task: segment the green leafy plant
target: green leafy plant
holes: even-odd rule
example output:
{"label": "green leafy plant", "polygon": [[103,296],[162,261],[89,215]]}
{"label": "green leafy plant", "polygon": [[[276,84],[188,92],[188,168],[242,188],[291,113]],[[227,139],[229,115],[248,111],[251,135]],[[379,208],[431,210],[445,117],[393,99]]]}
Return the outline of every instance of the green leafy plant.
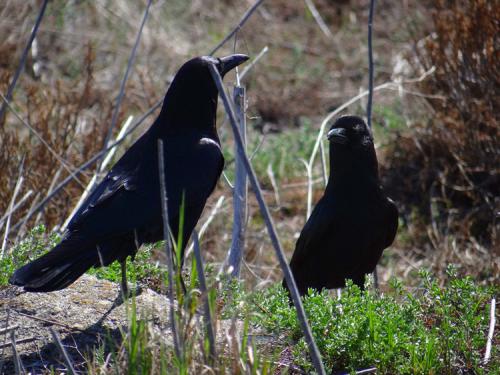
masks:
{"label": "green leafy plant", "polygon": [[39,225],[31,230],[23,240],[6,251],[5,255],[0,260],[0,285],[7,285],[9,277],[19,267],[36,258],[46,252],[50,248],[56,245],[60,240],[58,233],[52,233],[47,236],[46,233],[46,229],[44,225]]}
{"label": "green leafy plant", "polygon": [[[339,299],[333,298],[326,291],[319,293],[311,291],[303,300],[317,344],[321,351],[325,365],[333,371],[343,370],[354,371],[375,366],[381,373],[418,374],[469,372],[478,373],[489,373],[500,366],[500,361],[494,360],[487,367],[482,364],[482,355],[485,347],[489,322],[489,303],[496,290],[477,285],[471,278],[460,278],[450,269],[450,283],[443,287],[426,272],[421,272],[422,288],[411,293],[404,291],[400,282],[391,281],[391,290],[385,294],[378,294],[368,291],[362,291],[350,282]],[[296,318],[295,310],[290,306],[286,293],[280,285],[248,296],[258,311],[252,321],[256,326],[285,337],[292,347],[295,361],[307,371],[313,370],[308,358],[307,345],[303,339]]]}

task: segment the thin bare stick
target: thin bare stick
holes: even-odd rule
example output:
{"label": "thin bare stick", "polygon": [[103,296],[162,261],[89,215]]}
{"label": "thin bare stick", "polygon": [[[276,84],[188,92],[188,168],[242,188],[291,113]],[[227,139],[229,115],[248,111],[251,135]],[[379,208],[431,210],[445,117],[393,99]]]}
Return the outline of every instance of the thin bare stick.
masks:
{"label": "thin bare stick", "polygon": [[319,12],[312,1],[313,0],[305,0],[305,2],[309,10],[313,16],[313,17],[321,30],[328,38],[333,38],[333,36],[327,25],[325,23]]}
{"label": "thin bare stick", "polygon": [[[128,60],[126,71],[121,83],[119,93],[112,117],[111,124],[109,128],[105,139],[103,149],[106,149],[111,138],[112,133],[118,119],[119,110],[122,102],[125,90],[125,86],[133,63],[134,62],[138,46],[141,39],[142,34],[145,23],[147,19],[152,0],[149,0],[145,10],[143,16],[136,38],[135,42]],[[99,172],[103,170],[103,163],[101,163],[98,169]]]}
{"label": "thin bare stick", "polygon": [[167,261],[168,273],[168,290],[171,308],[169,309],[170,315],[171,327],[176,355],[180,362],[182,351],[180,347],[180,340],[174,309],[174,291],[173,287],[174,283],[173,277],[174,273],[173,256],[172,252],[173,252],[169,230],[168,201],[166,186],[167,182],[166,179],[163,141],[158,138],[158,161],[160,184],[160,190],[162,206],[163,230],[163,237],[165,241],[165,249]]}
{"label": "thin bare stick", "polygon": [[369,83],[367,107],[367,123],[370,130],[372,126],[371,121],[372,110],[373,92],[374,67],[373,60],[372,41],[373,17],[375,4],[375,0],[370,0],[370,5],[368,25],[368,50],[369,72]]}
{"label": "thin bare stick", "polygon": [[[21,344],[34,341],[38,338],[35,337],[34,336],[30,337],[21,339],[16,339],[16,344]],[[0,345],[0,349],[3,349],[8,347],[12,345],[11,343],[3,343],[1,344]],[[1,372],[0,372],[0,374],[4,374]],[[1,371],[1,367],[0,366],[0,371]]]}
{"label": "thin bare stick", "polygon": [[239,22],[223,40],[209,53],[209,55],[213,55],[230,39],[238,32],[254,12],[260,5],[263,1],[264,0],[257,0],[245,13],[242,17]]}
{"label": "thin bare stick", "polygon": [[47,194],[50,194],[54,189],[54,187],[59,179],[63,170],[63,168],[61,165],[58,170],[54,174],[51,182],[47,191]]}
{"label": "thin bare stick", "polygon": [[222,173],[222,175],[224,179],[224,180],[230,189],[233,190],[234,188],[234,186],[229,179],[226,173],[225,172],[224,170]]}
{"label": "thin bare stick", "polygon": [[25,225],[27,221],[25,218],[30,215],[40,196],[40,193],[36,193],[35,197],[33,199],[27,214],[25,216],[21,221],[21,225],[18,230],[16,236],[15,243],[19,242],[23,237],[24,233]]}
{"label": "thin bare stick", "polygon": [[[127,131],[132,123],[134,117],[133,116],[129,116],[125,122],[124,122],[120,131],[115,140],[115,142],[117,141],[121,141],[123,137],[124,138],[127,133]],[[108,151],[106,155],[103,159],[101,171],[106,168],[111,161],[117,150],[117,148],[112,148],[112,149]]]}
{"label": "thin bare stick", "polygon": [[[220,196],[205,222],[203,224],[198,233],[198,239],[204,238],[203,237],[203,236],[211,223],[215,217],[219,212],[225,199],[225,196]],[[185,258],[187,258],[193,250],[194,249],[194,245],[192,242],[188,249],[185,253]]]}
{"label": "thin bare stick", "polygon": [[[333,47],[341,61],[345,62],[348,58],[344,50],[344,46],[342,44],[332,33],[314,4],[312,0],[305,0],[306,5],[313,16],[320,29],[326,37],[332,41],[334,45]],[[318,55],[313,51],[309,51],[312,53]]]}
{"label": "thin bare stick", "polygon": [[[160,107],[164,99],[161,99],[140,117],[132,127],[127,131],[122,139],[113,143],[106,149],[102,150],[97,153],[86,162],[79,167],[75,172],[75,174],[80,173],[89,167],[104,154],[118,145],[130,134],[148,117],[159,107]],[[72,176],[68,176],[48,195],[41,201],[23,221],[16,224],[13,228],[13,230],[17,230],[22,224],[31,218],[31,216],[37,213],[43,209],[47,203],[51,201],[53,197],[57,195],[72,179]]]}
{"label": "thin bare stick", "polygon": [[87,330],[77,328],[52,320],[50,320],[27,314],[14,309],[10,309],[20,315],[28,318],[50,324],[59,326],[69,330],[82,332],[90,335]]}
{"label": "thin bare stick", "polygon": [[7,103],[12,97],[13,92],[21,73],[23,70],[25,65],[26,59],[31,48],[32,43],[35,38],[40,24],[45,12],[48,0],[44,0],[34,26],[30,35],[30,37],[23,51],[19,64],[7,91],[7,93],[0,109],[0,126],[2,126],[3,122],[2,120],[5,112]]}
{"label": "thin bare stick", "polygon": [[239,76],[240,80],[243,80],[246,75],[269,50],[268,46],[265,46],[259,53],[255,58],[253,58],[251,62],[245,66],[245,67]]}
{"label": "thin bare stick", "polygon": [[73,366],[70,358],[66,350],[63,345],[59,336],[55,330],[51,326],[49,329],[53,338],[55,343],[62,355],[67,368],[68,373],[71,374],[76,374],[76,372]]}
{"label": "thin bare stick", "polygon": [[252,161],[253,159],[257,154],[260,150],[262,146],[263,145],[266,138],[266,133],[263,133],[259,141],[251,155],[249,156],[249,160]]}
{"label": "thin bare stick", "polygon": [[[98,173],[96,172],[88,184],[74,208],[61,227],[60,231],[64,231],[75,213],[77,212],[81,205],[90,193],[92,190],[98,178]],[[133,120],[133,116],[129,116],[123,125],[115,141],[121,141]],[[114,148],[109,151],[103,159],[101,166],[101,171],[106,168],[109,163],[116,152],[117,148]]]}
{"label": "thin bare stick", "polygon": [[309,351],[314,365],[318,374],[325,375],[325,371],[319,351],[312,335],[296,284],[283,252],[280,242],[275,229],[273,221],[263,197],[258,180],[251,164],[246,154],[242,136],[239,130],[238,121],[231,103],[228,96],[225,91],[222,79],[216,67],[212,63],[209,67],[211,74],[215,82],[229,118],[233,130],[235,141],[238,147],[238,152],[241,156],[245,166],[251,184],[256,197],[270,236],[271,241],[276,252],[277,258],[284,273],[285,279],[290,290],[292,299],[297,311],[297,316],[302,328]]}
{"label": "thin bare stick", "polygon": [[[5,335],[3,342],[4,343],[0,345],[1,353],[0,354],[0,374],[2,374],[3,369],[5,361],[4,359],[5,357],[4,355],[5,351],[5,347],[2,347],[1,345],[3,345],[7,344],[7,335]],[[5,327],[7,328],[9,327],[10,317],[10,310],[8,307],[7,311],[7,315],[5,321]]]}
{"label": "thin bare stick", "polygon": [[[245,168],[240,156],[235,149],[236,154],[235,161],[235,183],[233,191],[233,218],[232,241],[227,260],[227,264],[231,269],[231,277],[238,278],[240,274],[242,256],[243,252],[245,232],[245,221],[247,209],[247,178]],[[243,137],[243,141],[246,148],[246,125],[245,102],[245,87],[235,86],[233,93],[233,100],[235,104],[237,114],[239,121],[240,131]]]}
{"label": "thin bare stick", "polygon": [[280,197],[278,185],[276,180],[272,166],[272,163],[269,163],[266,172],[268,176],[271,183],[271,185],[273,189],[276,203],[278,207],[281,206],[281,202]]}
{"label": "thin bare stick", "polygon": [[377,368],[376,367],[372,367],[370,368],[369,368],[361,370],[358,370],[354,373],[357,375],[375,374],[376,374],[377,370]]}
{"label": "thin bare stick", "polygon": [[11,329],[10,334],[11,342],[14,360],[14,362],[15,370],[16,374],[23,374],[25,373],[19,354],[17,350],[16,344],[15,331]]}
{"label": "thin bare stick", "polygon": [[33,194],[33,190],[29,190],[14,206],[14,207],[8,209],[8,210],[5,214],[0,220],[0,229],[6,220],[9,217],[16,211],[26,203],[27,199]]}
{"label": "thin bare stick", "polygon": [[206,282],[204,272],[203,260],[201,254],[198,233],[194,229],[192,235],[194,247],[194,253],[196,261],[196,264],[201,293],[204,299],[204,318],[210,349],[210,361],[213,362],[216,357],[216,344],[215,335],[210,308]]}
{"label": "thin bare stick", "polygon": [[484,358],[484,364],[487,364],[489,362],[491,355],[491,350],[494,332],[495,327],[496,323],[496,316],[495,312],[496,306],[496,299],[492,298],[490,306],[490,322],[487,340],[487,343]]}
{"label": "thin bare stick", "polygon": [[14,330],[20,327],[17,325],[11,325],[13,326],[8,326],[4,328],[1,328],[0,331],[0,335],[2,335],[12,330]]}
{"label": "thin bare stick", "polygon": [[[20,166],[19,171],[19,177],[16,183],[11,200],[9,204],[9,211],[12,211],[13,206],[15,205],[15,201],[23,183],[24,179],[22,175],[24,159]],[[9,215],[5,224],[4,237],[2,243],[1,250],[0,259],[3,259],[7,243],[8,235],[9,235],[10,227],[11,215]]]}
{"label": "thin bare stick", "polygon": [[[46,196],[47,196],[51,195],[52,191],[53,191],[54,187],[58,181],[63,169],[62,165],[56,172],[53,177],[50,185],[47,191]],[[42,212],[39,212],[35,219],[34,223],[35,227],[40,220],[41,220],[42,216]]]}
{"label": "thin bare stick", "polygon": [[325,187],[326,187],[328,180],[327,168],[326,165],[327,165],[325,151],[324,143],[322,142],[320,142],[320,153],[321,159],[322,171],[323,183]]}
{"label": "thin bare stick", "polygon": [[305,160],[301,159],[300,160],[304,165],[306,170],[307,178],[307,201],[306,222],[308,218],[309,218],[312,212],[312,204],[313,186],[312,173],[311,169],[309,165]]}
{"label": "thin bare stick", "polygon": [[[367,123],[369,130],[372,131],[372,114],[373,92],[374,69],[373,56],[372,39],[373,19],[375,3],[375,0],[370,0],[370,4],[368,26],[368,50],[369,72],[368,93],[367,110],[366,108]],[[376,264],[373,271],[374,289],[377,291],[379,288],[379,280],[377,268]]]}

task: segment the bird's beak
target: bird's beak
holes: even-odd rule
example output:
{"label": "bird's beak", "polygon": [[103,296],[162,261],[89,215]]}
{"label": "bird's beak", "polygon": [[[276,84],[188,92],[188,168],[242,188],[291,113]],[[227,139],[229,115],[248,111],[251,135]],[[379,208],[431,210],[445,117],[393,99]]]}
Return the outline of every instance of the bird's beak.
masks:
{"label": "bird's beak", "polygon": [[329,141],[336,143],[342,144],[346,144],[348,142],[348,138],[346,134],[346,129],[342,128],[333,128],[327,133],[327,137]]}
{"label": "bird's beak", "polygon": [[223,76],[228,72],[243,63],[249,59],[250,58],[246,55],[242,54],[234,54],[219,59],[219,63],[218,66],[221,76]]}

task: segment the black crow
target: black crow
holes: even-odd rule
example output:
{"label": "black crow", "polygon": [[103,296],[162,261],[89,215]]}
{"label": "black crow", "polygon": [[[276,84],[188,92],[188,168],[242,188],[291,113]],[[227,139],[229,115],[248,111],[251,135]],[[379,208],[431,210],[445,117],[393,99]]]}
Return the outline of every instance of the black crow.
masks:
{"label": "black crow", "polygon": [[[357,116],[342,116],[334,123],[327,135],[330,142],[330,175],[323,197],[319,200],[301,233],[291,260],[290,266],[301,295],[307,294],[308,287],[320,291],[324,288],[330,289],[344,287],[346,279],[350,279],[361,288],[364,288],[365,275],[373,271],[384,249],[391,245],[396,235],[398,224],[398,211],[395,205],[384,193],[380,185],[377,159],[371,134],[364,121]],[[287,288],[285,280],[282,285]]]}
{"label": "black crow", "polygon": [[185,63],[177,73],[166,94],[160,114],[148,131],[137,140],[119,160],[76,212],[63,235],[62,241],[48,253],[17,270],[10,278],[10,283],[19,286],[30,292],[46,292],[63,289],[72,283],[91,267],[106,266],[116,260],[122,263],[122,291],[127,295],[125,268],[127,255],[134,256],[141,244],[159,241],[163,238],[163,228],[158,167],[157,139],[163,140],[170,229],[176,240],[178,236],[181,203],[184,215],[182,241],[183,250],[201,214],[207,199],[214,189],[222,171],[224,162],[216,126],[216,115],[218,91],[208,68],[209,64],[214,64],[222,76],[248,59],[245,55],[235,54],[223,58],[197,57]]}

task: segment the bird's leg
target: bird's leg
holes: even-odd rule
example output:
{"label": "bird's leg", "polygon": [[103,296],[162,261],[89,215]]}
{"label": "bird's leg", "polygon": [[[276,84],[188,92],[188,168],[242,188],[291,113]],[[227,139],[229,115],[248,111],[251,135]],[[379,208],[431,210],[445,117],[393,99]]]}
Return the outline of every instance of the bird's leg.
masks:
{"label": "bird's leg", "polygon": [[120,260],[121,268],[121,293],[123,297],[123,299],[127,299],[129,297],[129,293],[127,281],[126,270],[126,258],[121,261]]}
{"label": "bird's leg", "polygon": [[377,292],[379,289],[379,283],[378,276],[377,267],[376,265],[373,271],[373,274],[374,288]]}
{"label": "bird's leg", "polygon": [[364,291],[365,289],[365,275],[364,273],[353,277],[352,280],[354,284],[358,286],[361,291]]}

